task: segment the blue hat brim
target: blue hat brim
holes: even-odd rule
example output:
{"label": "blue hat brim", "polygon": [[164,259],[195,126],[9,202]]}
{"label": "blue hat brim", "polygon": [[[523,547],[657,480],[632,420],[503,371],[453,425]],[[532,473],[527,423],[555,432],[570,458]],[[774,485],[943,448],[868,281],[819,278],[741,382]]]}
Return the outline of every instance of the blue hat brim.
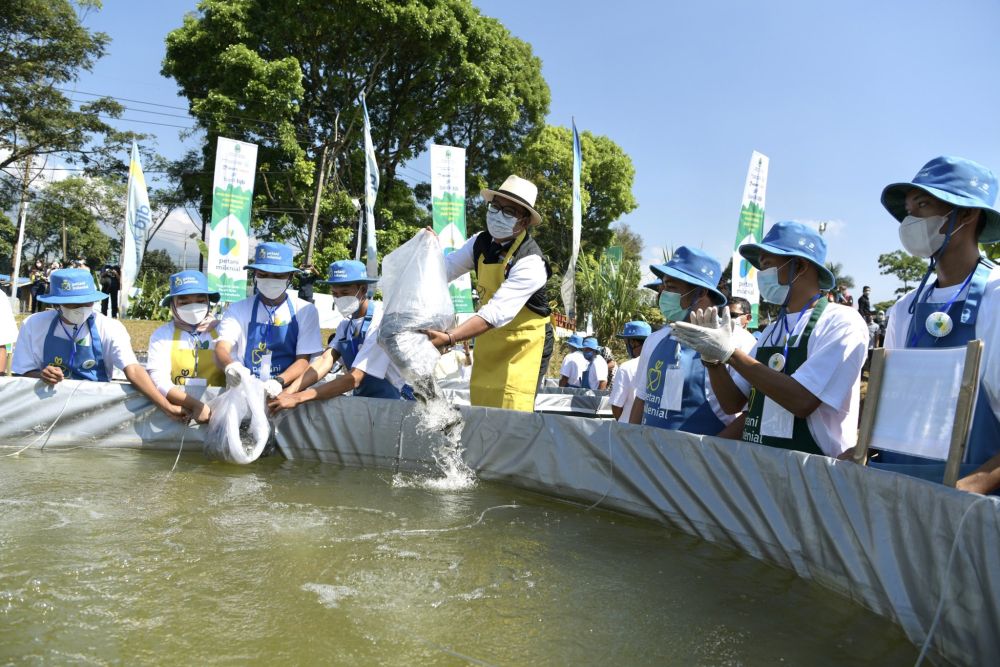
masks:
{"label": "blue hat brim", "polygon": [[662,282],[659,280],[651,282],[642,285],[643,288],[652,290],[653,291],[659,291],[659,288],[662,286]]}
{"label": "blue hat brim", "polygon": [[646,339],[651,334],[630,335],[626,335],[622,333],[619,333],[614,336],[620,339]]}
{"label": "blue hat brim", "polygon": [[907,216],[905,205],[905,198],[908,191],[914,189],[919,189],[934,197],[960,208],[974,208],[982,210],[986,224],[979,238],[980,243],[991,243],[1000,241],[1000,211],[984,206],[982,202],[974,198],[958,195],[936,188],[907,182],[890,184],[884,188],[881,197],[881,203],[894,218],[900,222]]}
{"label": "blue hat brim", "polygon": [[336,280],[326,280],[321,282],[330,285],[339,285],[362,284],[373,284],[378,282],[379,278],[369,278],[365,278]]}
{"label": "blue hat brim", "polygon": [[220,298],[220,293],[207,291],[196,288],[191,288],[167,295],[161,299],[160,306],[163,307],[169,306],[173,297],[190,295],[194,294],[199,295],[205,295],[209,296],[209,300],[212,304],[218,302]]}
{"label": "blue hat brim", "polygon": [[794,257],[808,262],[817,268],[819,275],[819,288],[829,290],[835,288],[835,278],[831,271],[825,266],[817,263],[810,257],[802,253],[792,251],[765,243],[756,244],[743,244],[739,248],[740,255],[752,264],[756,269],[761,270],[760,263],[760,256],[762,252],[785,257]]}
{"label": "blue hat brim", "polygon": [[295,273],[300,270],[294,266],[288,265],[262,264],[249,264],[244,266],[245,269],[250,269],[259,270],[271,273],[281,274],[286,273]]}
{"label": "blue hat brim", "polygon": [[708,290],[714,302],[718,305],[725,305],[728,301],[727,297],[715,286],[711,285],[703,280],[699,277],[685,272],[666,264],[659,265],[649,265],[654,274],[660,277],[669,276],[704,289]]}
{"label": "blue hat brim", "polygon": [[38,301],[57,305],[62,304],[81,304],[92,303],[108,299],[111,295],[96,291],[91,293],[77,294],[66,296],[56,296],[40,295],[36,297]]}

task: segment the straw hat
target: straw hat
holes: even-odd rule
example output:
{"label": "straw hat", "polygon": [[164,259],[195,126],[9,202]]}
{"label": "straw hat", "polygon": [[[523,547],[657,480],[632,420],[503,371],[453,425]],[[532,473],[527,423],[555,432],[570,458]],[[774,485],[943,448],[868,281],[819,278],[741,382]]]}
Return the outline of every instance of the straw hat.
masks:
{"label": "straw hat", "polygon": [[532,225],[537,225],[541,223],[541,216],[534,208],[537,195],[537,186],[527,180],[511,174],[498,190],[486,189],[481,190],[481,194],[485,201],[491,202],[495,196],[499,195],[523,206],[529,210]]}

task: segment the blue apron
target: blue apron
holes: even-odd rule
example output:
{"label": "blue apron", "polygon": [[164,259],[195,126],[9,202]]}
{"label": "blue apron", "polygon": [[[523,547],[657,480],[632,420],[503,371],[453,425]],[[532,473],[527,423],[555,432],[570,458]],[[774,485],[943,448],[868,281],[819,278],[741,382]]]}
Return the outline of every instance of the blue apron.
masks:
{"label": "blue apron", "polygon": [[[928,316],[944,309],[945,304],[917,301],[907,334],[906,344],[908,348],[948,348],[963,347],[970,341],[976,339],[975,325],[979,308],[993,265],[982,259],[972,275],[966,300],[953,302],[947,311],[952,320],[953,330],[947,335],[939,338],[931,335],[924,328]],[[983,386],[980,385],[973,416],[968,444],[959,474],[960,478],[969,474],[1000,451],[1000,423],[992,410]],[[939,483],[943,481],[945,463],[905,454],[883,451],[870,466],[918,477]]]}
{"label": "blue apron", "polygon": [[263,323],[257,321],[258,308],[260,304],[260,296],[255,296],[250,320],[247,326],[247,343],[243,363],[255,377],[261,378],[261,364],[264,357],[270,353],[270,378],[274,378],[285,370],[295,361],[298,335],[298,325],[294,304],[291,297],[286,297],[290,314],[290,321],[282,325],[273,325],[273,314],[269,312],[268,321]]}
{"label": "blue apron", "polygon": [[91,314],[86,321],[90,336],[89,344],[81,344],[76,338],[79,328],[66,332],[72,334],[69,340],[55,336],[56,327],[61,325],[61,319],[57,312],[48,330],[43,347],[43,365],[57,365],[62,371],[66,379],[72,379],[105,382],[109,381],[103,355],[103,346],[95,325],[95,315]]}
{"label": "blue apron", "polygon": [[[346,368],[353,369],[356,357],[363,344],[377,307],[375,302],[369,300],[367,312],[356,336],[350,336],[351,322],[347,322],[344,337],[335,341],[335,348],[338,352]],[[400,392],[389,381],[365,374],[364,378],[352,394],[356,396],[391,399],[400,399]]]}
{"label": "blue apron", "polygon": [[[668,335],[655,348],[649,358],[646,375],[642,380],[645,384],[645,395],[654,397],[646,399],[641,423],[648,426],[703,435],[717,435],[725,426],[711,408],[706,395],[706,370],[700,361],[700,355],[694,350],[681,345]],[[663,386],[669,368],[679,368],[683,375],[683,384],[680,410],[661,409],[659,404],[663,394]]]}

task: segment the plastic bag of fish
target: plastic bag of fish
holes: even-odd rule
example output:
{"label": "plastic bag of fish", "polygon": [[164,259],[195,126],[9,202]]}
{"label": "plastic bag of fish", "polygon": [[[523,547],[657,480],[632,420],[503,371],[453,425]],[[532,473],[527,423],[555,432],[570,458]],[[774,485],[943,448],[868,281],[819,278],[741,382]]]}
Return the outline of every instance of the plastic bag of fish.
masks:
{"label": "plastic bag of fish", "polygon": [[245,379],[237,386],[223,392],[209,403],[211,415],[203,446],[204,453],[208,458],[241,464],[248,464],[258,459],[268,442],[270,435],[270,426],[266,411],[266,397],[263,383],[254,376]]}

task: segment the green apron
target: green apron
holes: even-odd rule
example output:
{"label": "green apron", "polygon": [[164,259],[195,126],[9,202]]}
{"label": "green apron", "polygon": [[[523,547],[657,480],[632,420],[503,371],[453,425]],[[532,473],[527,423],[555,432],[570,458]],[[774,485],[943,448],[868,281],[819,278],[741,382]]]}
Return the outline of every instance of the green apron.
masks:
{"label": "green apron", "polygon": [[[742,438],[745,442],[762,444],[773,447],[800,451],[812,454],[825,455],[811,434],[808,428],[807,419],[794,417],[792,437],[788,438],[761,435],[765,398],[765,394],[755,388],[751,388]],[[804,363],[808,355],[808,341],[816,323],[829,302],[824,298],[820,298],[813,310],[805,329],[799,334],[794,343],[786,348],[777,346],[758,347],[755,358],[775,370],[791,375]],[[778,369],[770,362],[775,355],[785,357],[783,368]]]}

